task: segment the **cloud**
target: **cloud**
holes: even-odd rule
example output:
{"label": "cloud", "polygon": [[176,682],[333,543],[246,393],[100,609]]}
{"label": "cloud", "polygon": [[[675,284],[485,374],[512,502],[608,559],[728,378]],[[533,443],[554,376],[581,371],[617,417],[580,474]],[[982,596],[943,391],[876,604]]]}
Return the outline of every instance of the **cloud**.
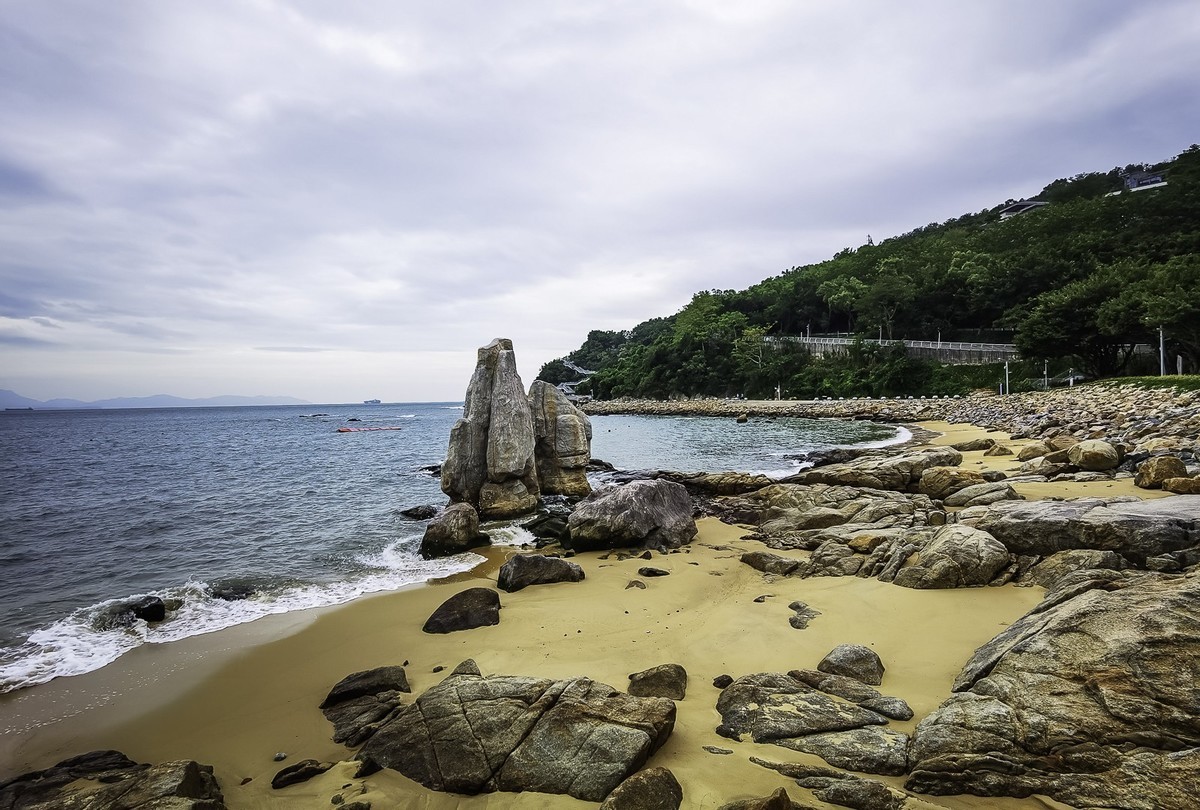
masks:
{"label": "cloud", "polygon": [[156,392],[186,369],[172,394],[206,396],[270,377],[275,390],[314,401],[361,398],[353,379],[390,380],[380,398],[459,398],[478,346],[501,334],[515,339],[524,375],[578,345],[592,328],[622,328],[677,310],[700,288],[738,288],[853,245],[1034,193],[1055,177],[1172,156],[1196,138],[1200,108],[1190,88],[1200,70],[1200,20],[1187,0],[986,4],[685,1],[651,4],[517,2],[484,6],[454,1],[419,7],[278,0],[99,4],[66,0],[14,7],[0,24],[0,290],[0,315],[21,322],[23,340],[48,333],[29,318],[56,324],[53,342],[16,345],[0,362],[0,379],[31,396],[95,398]]}

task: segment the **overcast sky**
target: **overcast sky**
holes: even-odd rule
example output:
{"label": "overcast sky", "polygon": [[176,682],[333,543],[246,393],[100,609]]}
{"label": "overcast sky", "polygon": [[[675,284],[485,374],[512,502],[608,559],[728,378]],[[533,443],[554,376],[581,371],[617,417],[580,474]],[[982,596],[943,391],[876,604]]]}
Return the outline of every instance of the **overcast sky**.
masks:
{"label": "overcast sky", "polygon": [[1009,0],[1005,2],[794,0],[375,2],[296,0],[0,0],[0,386],[31,397],[290,395],[316,402],[460,400],[480,346],[499,336],[512,337],[527,385],[542,363],[578,347],[590,329],[621,329],[679,310],[697,290],[739,288],[843,249],[1035,193],[1055,177],[1172,157],[1200,138],[1200,12],[1194,0]]}

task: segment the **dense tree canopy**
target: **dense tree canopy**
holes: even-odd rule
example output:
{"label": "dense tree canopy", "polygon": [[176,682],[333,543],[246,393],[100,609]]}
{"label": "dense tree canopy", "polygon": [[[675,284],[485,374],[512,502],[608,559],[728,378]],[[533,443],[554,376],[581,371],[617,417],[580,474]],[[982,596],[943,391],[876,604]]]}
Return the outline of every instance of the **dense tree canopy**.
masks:
{"label": "dense tree canopy", "polygon": [[[790,269],[743,290],[704,290],[677,314],[645,322],[626,332],[595,331],[565,360],[597,373],[588,381],[594,396],[773,395],[777,387],[786,396],[956,393],[951,377],[967,386],[971,373],[948,374],[931,363],[910,360],[901,347],[862,343],[837,361],[813,359],[787,336],[848,332],[897,340],[984,340],[1016,343],[1025,360],[1073,366],[1097,377],[1125,372],[1135,360],[1134,345],[1156,341],[1161,326],[1169,351],[1183,356],[1189,371],[1200,367],[1200,146],[1193,146],[1172,161],[1154,166],[1135,165],[1053,181],[1035,198],[1051,204],[1005,220],[998,213],[1006,204],[920,228],[901,236],[841,251],[827,261]],[[1114,194],[1134,172],[1166,172],[1167,187]],[[555,360],[538,376],[555,383],[575,373]]]}

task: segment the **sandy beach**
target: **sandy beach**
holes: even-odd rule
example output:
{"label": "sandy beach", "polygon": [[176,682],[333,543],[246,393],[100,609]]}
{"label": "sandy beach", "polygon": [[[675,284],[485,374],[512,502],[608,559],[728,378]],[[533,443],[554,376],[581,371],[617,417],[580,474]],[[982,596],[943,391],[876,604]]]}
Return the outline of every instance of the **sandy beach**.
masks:
{"label": "sandy beach", "polygon": [[[585,581],[533,587],[502,596],[501,624],[445,635],[424,634],[420,627],[438,604],[463,589],[494,583],[499,563],[517,549],[493,547],[486,563],[466,574],[333,608],[283,615],[165,645],[144,645],[106,668],[0,697],[0,780],[93,749],[116,749],[143,763],[189,758],[213,765],[230,808],[329,807],[332,796],[369,801],[377,808],[582,808],[596,805],[567,797],[528,793],[468,797],[434,793],[391,771],[356,780],[354,764],[345,762],[304,784],[272,791],[270,779],[283,765],[304,759],[347,761],[353,752],[331,741],[332,728],[317,707],[332,685],[349,673],[384,665],[404,664],[415,696],[438,682],[463,659],[475,659],[484,674],[512,674],[562,678],[584,675],[623,690],[631,673],[662,663],[681,663],[690,676],[673,735],[650,762],[672,770],[685,790],[684,807],[709,808],[786,787],[794,800],[821,804],[791,780],[748,761],[750,757],[824,765],[822,759],[769,745],[730,741],[717,735],[715,676],[812,668],[837,644],[856,643],[874,648],[888,668],[880,691],[906,699],[917,716],[894,727],[906,732],[949,695],[950,684],[972,652],[1038,603],[1042,588],[1013,586],[919,591],[857,577],[795,579],[770,577],[739,562],[741,553],[764,548],[759,542],[741,539],[746,530],[705,518],[691,546],[653,560],[671,575],[645,581],[646,588],[627,587],[644,561],[588,552],[573,558],[587,572]],[[1027,498],[1115,495],[1161,496],[1120,480],[1101,483],[1018,485]],[[928,806],[948,808],[1065,808],[1052,800],[959,797],[927,797]],[[986,435],[1008,444],[1008,435],[964,425],[930,422],[921,426],[941,434],[933,443],[951,444]],[[1015,468],[1015,457],[968,452],[962,467]],[[821,613],[804,631],[788,624],[791,601],[802,600]],[[733,748],[730,755],[709,754],[702,746]],[[273,761],[277,751],[288,754],[284,764]],[[880,777],[899,788],[904,779]]]}

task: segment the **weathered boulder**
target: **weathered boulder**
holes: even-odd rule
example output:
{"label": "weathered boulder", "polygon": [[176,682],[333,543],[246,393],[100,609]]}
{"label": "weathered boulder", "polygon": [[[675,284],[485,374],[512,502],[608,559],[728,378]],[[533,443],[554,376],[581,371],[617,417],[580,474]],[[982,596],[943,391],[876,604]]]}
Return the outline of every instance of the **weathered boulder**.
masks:
{"label": "weathered boulder", "polygon": [[519,554],[513,556],[502,565],[498,574],[498,587],[507,592],[515,592],[532,585],[549,584],[564,582],[578,582],[585,578],[584,571],[579,565],[564,559],[536,554]]}
{"label": "weathered boulder", "polygon": [[962,489],[986,483],[981,472],[974,470],[951,466],[937,466],[925,469],[922,473],[918,485],[919,491],[935,499],[942,500]]}
{"label": "weathered boulder", "polygon": [[499,595],[490,588],[477,587],[465,590],[451,597],[441,604],[427,620],[422,628],[424,632],[434,634],[443,634],[485,626],[497,625],[500,621],[499,611],[501,607]]}
{"label": "weathered boulder", "polygon": [[1129,810],[1181,810],[1195,806],[1194,786],[1200,783],[1200,692],[1196,688],[1200,655],[1200,579],[1143,573],[1086,571],[1063,578],[1042,604],[975,652],[954,683],[955,694],[920,723],[911,741],[909,789],[924,793],[1017,796],[1041,793],[1074,806],[1125,808]]}
{"label": "weathered boulder", "polygon": [[441,487],[453,502],[464,502],[477,507],[484,519],[511,517],[529,512],[536,507],[540,493],[534,456],[534,435],[532,414],[518,373],[511,340],[499,338],[478,350],[477,365],[466,392],[463,414],[451,430],[447,458],[441,469]]}
{"label": "weathered boulder", "polygon": [[1200,478],[1194,477],[1179,477],[1166,479],[1161,483],[1161,488],[1165,491],[1177,494],[1200,494]]}
{"label": "weathered boulder", "polygon": [[1004,500],[1018,500],[1023,499],[1007,481],[996,481],[967,486],[947,496],[944,500],[945,507],[961,507],[980,506]]}
{"label": "weathered boulder", "polygon": [[886,717],[857,705],[840,700],[815,689],[785,674],[777,673],[758,673],[739,677],[722,691],[716,705],[723,722],[716,730],[722,736],[737,740],[747,735],[756,743],[775,743],[787,747],[788,740],[825,732],[840,731],[871,725],[883,725],[888,722]]}
{"label": "weathered boulder", "polygon": [[591,550],[630,547],[666,549],[676,548],[690,541],[696,534],[691,498],[683,486],[669,481],[633,481],[622,486],[609,486],[598,489],[578,504],[568,521],[571,547],[577,550]]}
{"label": "weathered boulder", "polygon": [[212,767],[192,761],[175,761],[154,765],[135,763],[119,752],[110,750],[92,752],[64,760],[49,768],[24,774],[0,784],[0,808],[7,810],[139,810],[153,808],[168,810],[223,810],[226,806]]}
{"label": "weathered boulder", "polygon": [[925,469],[937,466],[958,466],[962,460],[962,454],[950,447],[933,447],[897,454],[873,455],[862,456],[846,463],[829,465],[805,470],[782,480],[783,483],[843,485],[853,487],[903,491],[914,489]]}
{"label": "weathered boulder", "polygon": [[1188,475],[1186,465],[1178,458],[1174,456],[1153,456],[1141,463],[1137,468],[1134,480],[1136,486],[1149,489],[1161,488],[1163,482],[1171,478],[1184,477]]}
{"label": "weathered boulder", "polygon": [[866,773],[890,775],[900,775],[907,772],[907,757],[908,735],[878,726],[865,726],[849,730],[814,734],[787,740],[784,747],[818,756],[833,766]]}
{"label": "weathered boulder", "polygon": [[654,767],[639,771],[628,778],[615,788],[601,804],[599,810],[678,810],[683,801],[683,790],[671,771],[661,767]]}
{"label": "weathered boulder", "polygon": [[1114,469],[1120,464],[1121,458],[1118,449],[1108,442],[1100,440],[1087,440],[1077,443],[1068,449],[1068,457],[1069,463],[1086,471],[1106,471]]}
{"label": "weathered boulder", "polygon": [[984,452],[984,456],[990,457],[1005,456],[1009,456],[1014,455],[1013,450],[1007,446],[998,444]]}
{"label": "weathered boulder", "polygon": [[326,772],[332,768],[334,763],[330,762],[320,762],[314,759],[305,759],[285,767],[275,774],[271,782],[271,787],[276,790],[302,783]]}
{"label": "weathered boulder", "polygon": [[480,546],[490,545],[490,537],[479,529],[479,517],[474,507],[467,503],[452,503],[434,517],[426,527],[419,549],[420,555],[427,560],[461,553]]}
{"label": "weathered boulder", "polygon": [[1046,455],[1054,451],[1045,442],[1035,442],[1020,449],[1017,454],[1017,460],[1023,462],[1029,461]]}
{"label": "weathered boulder", "polygon": [[333,741],[353,747],[359,744],[374,732],[380,723],[403,703],[403,695],[411,692],[404,668],[400,666],[386,666],[349,675],[333,687],[320,706],[323,714],[334,726]]}
{"label": "weathered boulder", "polygon": [[580,497],[590,494],[591,488],[586,475],[588,463],[590,459],[591,425],[586,415],[572,404],[556,387],[542,380],[535,380],[530,387],[529,401],[532,414],[535,443],[534,453],[540,490],[543,495],[561,495]]}
{"label": "weathered boulder", "polygon": [[885,669],[878,655],[868,647],[852,644],[841,644],[828,653],[817,666],[818,671],[853,678],[866,684],[877,685],[881,683]]}
{"label": "weathered boulder", "polygon": [[687,682],[687,672],[680,664],[664,664],[629,675],[630,683],[627,690],[628,694],[641,697],[660,697],[675,700],[683,700],[686,694]]}
{"label": "weathered boulder", "polygon": [[898,571],[893,582],[899,586],[922,589],[969,587],[987,585],[1011,560],[1006,547],[988,533],[964,525],[952,524],[937,529],[931,540],[921,548],[915,563]]}
{"label": "weathered boulder", "polygon": [[956,443],[950,446],[955,450],[961,452],[987,451],[997,445],[995,439],[988,437],[982,437],[977,439]]}
{"label": "weathered boulder", "polygon": [[795,572],[804,561],[761,551],[745,552],[741,555],[740,561],[764,573],[780,576],[788,576]]}
{"label": "weathered boulder", "polygon": [[1007,501],[992,504],[984,509],[959,515],[959,523],[973,526],[989,533],[1015,554],[1048,556],[1062,550],[1080,548],[1116,551],[1134,562],[1200,544],[1200,496],[1177,496],[1154,500],[1082,498],[1066,501]]}
{"label": "weathered boulder", "polygon": [[600,802],[636,770],[665,742],[674,726],[676,705],[668,699],[633,697],[585,677],[558,681],[521,676],[482,676],[472,661],[461,664],[449,677],[387,720],[357,753],[363,775],[388,767],[434,790],[471,795],[496,791],[568,794],[584,801]]}
{"label": "weathered boulder", "polygon": [[1021,580],[1025,583],[1030,583],[1048,588],[1052,587],[1063,577],[1076,571],[1096,569],[1121,570],[1129,566],[1127,561],[1115,552],[1090,549],[1070,549],[1053,554],[1034,566]]}

